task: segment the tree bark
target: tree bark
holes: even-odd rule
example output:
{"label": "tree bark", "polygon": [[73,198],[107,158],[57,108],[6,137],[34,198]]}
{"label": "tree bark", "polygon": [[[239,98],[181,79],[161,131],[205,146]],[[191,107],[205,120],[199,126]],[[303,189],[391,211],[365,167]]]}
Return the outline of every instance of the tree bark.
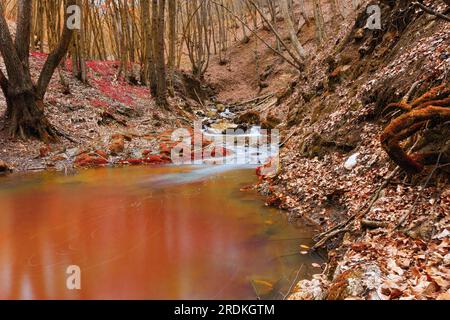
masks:
{"label": "tree bark", "polygon": [[169,2],[168,8],[169,12],[169,44],[168,67],[168,73],[169,87],[172,96],[174,93],[174,87],[173,89],[174,77],[175,60],[176,50],[176,11],[177,7],[176,0],[168,0]]}
{"label": "tree bark", "polygon": [[306,52],[297,37],[297,33],[294,27],[294,25],[289,11],[289,7],[288,0],[281,0],[281,7],[283,14],[285,20],[287,25],[292,43],[300,59],[305,59],[306,57]]}
{"label": "tree bark", "polygon": [[157,49],[158,45],[157,41],[158,35],[158,0],[152,0],[152,37],[152,50],[153,62],[150,68],[150,88],[153,96],[157,96],[158,89],[157,86],[157,74],[156,70],[157,60]]}
{"label": "tree bark", "polygon": [[156,48],[156,58],[157,80],[157,105],[167,107],[167,84],[165,58],[165,51],[164,53],[165,45],[164,37],[165,31],[165,0],[159,0],[158,7],[158,23],[157,27]]}

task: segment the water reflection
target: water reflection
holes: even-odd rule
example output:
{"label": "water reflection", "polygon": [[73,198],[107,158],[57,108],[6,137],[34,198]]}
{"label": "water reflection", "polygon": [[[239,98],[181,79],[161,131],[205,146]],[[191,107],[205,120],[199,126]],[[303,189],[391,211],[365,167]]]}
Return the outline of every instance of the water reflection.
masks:
{"label": "water reflection", "polygon": [[[13,176],[0,179],[0,184],[9,188],[0,188],[0,299],[238,299],[253,299],[257,296],[277,298],[303,262],[302,275],[313,273],[309,267],[317,258],[297,255],[300,244],[310,244],[311,230],[288,225],[277,210],[264,207],[263,201],[254,193],[243,193],[238,191],[241,186],[251,183],[254,179],[254,170],[223,171],[184,183],[166,183],[184,175],[190,176],[191,168],[162,167],[158,168],[104,169],[86,171],[76,176],[68,177],[47,173],[23,177]],[[70,265],[79,265],[82,273],[82,291],[69,291],[66,287],[66,268]],[[151,180],[166,182],[155,187]]]}

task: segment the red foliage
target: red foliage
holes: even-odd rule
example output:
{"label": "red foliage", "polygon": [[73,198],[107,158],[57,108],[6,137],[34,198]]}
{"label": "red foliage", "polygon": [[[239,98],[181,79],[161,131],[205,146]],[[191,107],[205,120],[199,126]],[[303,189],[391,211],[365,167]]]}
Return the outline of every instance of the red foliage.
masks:
{"label": "red foliage", "polygon": [[100,108],[104,108],[108,107],[109,104],[107,102],[99,100],[100,99],[92,99],[91,101],[91,105],[94,107]]}
{"label": "red foliage", "polygon": [[146,98],[150,97],[150,92],[148,88],[144,86],[137,86],[127,83],[123,77],[116,79],[120,62],[116,61],[88,61],[87,65],[89,72],[89,78],[96,88],[100,90],[104,95],[110,98],[128,106],[132,106],[137,98]]}
{"label": "red foliage", "polygon": [[79,155],[74,162],[75,166],[80,167],[93,167],[100,166],[108,164],[108,160],[102,156],[96,153],[85,153],[80,155]]}
{"label": "red foliage", "polygon": [[30,55],[32,58],[36,58],[39,60],[45,61],[43,60],[47,59],[48,54],[39,52],[31,52]]}

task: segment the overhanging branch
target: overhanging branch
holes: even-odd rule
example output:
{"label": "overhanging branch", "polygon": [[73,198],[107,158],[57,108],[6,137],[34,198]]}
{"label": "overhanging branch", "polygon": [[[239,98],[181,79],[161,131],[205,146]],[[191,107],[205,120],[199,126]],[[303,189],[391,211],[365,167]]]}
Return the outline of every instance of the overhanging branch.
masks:
{"label": "overhanging branch", "polygon": [[[67,28],[67,23],[68,15],[66,11],[64,19],[64,30],[62,34],[61,39],[58,45],[49,55],[45,63],[40,75],[36,88],[36,94],[39,99],[43,99],[48,86],[56,68],[57,68],[67,52],[73,36],[74,30]],[[76,0],[69,0],[66,7],[76,4]]]}

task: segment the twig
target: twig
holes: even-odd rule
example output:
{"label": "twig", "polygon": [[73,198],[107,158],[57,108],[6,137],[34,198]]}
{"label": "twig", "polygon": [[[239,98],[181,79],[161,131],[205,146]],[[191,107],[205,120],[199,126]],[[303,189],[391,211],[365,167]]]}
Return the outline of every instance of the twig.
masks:
{"label": "twig", "polygon": [[443,19],[447,21],[450,21],[450,17],[447,16],[432,9],[418,2],[413,2],[412,4],[419,7],[424,11],[439,18]]}
{"label": "twig", "polygon": [[317,250],[318,249],[328,242],[331,239],[339,234],[347,232],[351,230],[350,227],[346,226],[344,228],[335,230],[334,231],[329,233],[314,245],[311,249],[313,251]]}
{"label": "twig", "polygon": [[256,97],[245,101],[238,104],[235,104],[234,107],[238,107],[249,104],[255,102],[263,100],[273,96],[275,95],[272,93],[268,93],[268,94]]}
{"label": "twig", "polygon": [[258,293],[257,289],[254,284],[253,280],[251,278],[250,282],[257,298],[257,300],[261,300],[261,299]]}
{"label": "twig", "polygon": [[293,136],[299,131],[299,128],[297,128],[297,129],[290,133],[288,137],[280,144],[280,148],[284,147],[284,146],[292,137]]}
{"label": "twig", "polygon": [[204,104],[197,92],[195,88],[194,87],[194,92],[200,104],[203,108],[205,108]]}
{"label": "twig", "polygon": [[288,291],[284,297],[283,300],[286,300],[291,293],[298,280],[299,275],[304,265],[302,264],[298,270],[296,275],[293,281],[290,286]]}
{"label": "twig", "polygon": [[53,125],[53,130],[60,136],[61,136],[74,143],[78,144],[78,141],[71,137],[71,136],[60,129],[54,126]]}

